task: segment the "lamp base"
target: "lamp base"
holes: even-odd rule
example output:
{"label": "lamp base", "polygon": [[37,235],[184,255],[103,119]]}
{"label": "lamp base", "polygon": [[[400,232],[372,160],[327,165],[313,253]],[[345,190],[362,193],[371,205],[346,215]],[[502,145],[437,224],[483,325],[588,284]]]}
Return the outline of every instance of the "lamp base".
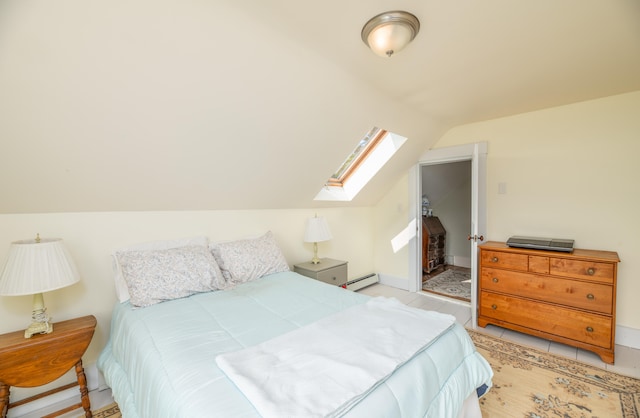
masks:
{"label": "lamp base", "polygon": [[24,337],[29,338],[36,334],[47,334],[53,332],[53,325],[48,322],[34,322],[25,330]]}
{"label": "lamp base", "polygon": [[33,294],[33,296],[32,324],[25,330],[24,337],[29,338],[36,334],[45,334],[53,332],[53,326],[50,322],[50,317],[46,313],[46,309],[44,306],[43,293]]}
{"label": "lamp base", "polygon": [[320,259],[318,257],[317,251],[318,249],[317,242],[315,242],[313,243],[314,255],[311,261],[312,264],[318,264],[320,263]]}

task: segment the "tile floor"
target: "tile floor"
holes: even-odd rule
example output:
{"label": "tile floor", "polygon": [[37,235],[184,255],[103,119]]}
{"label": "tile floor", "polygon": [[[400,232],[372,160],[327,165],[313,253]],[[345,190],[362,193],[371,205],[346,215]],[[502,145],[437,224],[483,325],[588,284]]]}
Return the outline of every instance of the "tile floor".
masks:
{"label": "tile floor", "polygon": [[[624,346],[616,345],[615,352],[615,365],[605,364],[597,354],[584,350],[513,331],[489,324],[486,328],[476,327],[477,331],[482,332],[553,353],[600,367],[604,369],[640,379],[640,349],[635,349]],[[394,297],[406,304],[414,307],[446,313],[454,315],[460,323],[471,329],[471,311],[470,304],[461,301],[439,297],[425,292],[415,293],[380,284],[376,284],[358,291],[367,295],[376,296]]]}

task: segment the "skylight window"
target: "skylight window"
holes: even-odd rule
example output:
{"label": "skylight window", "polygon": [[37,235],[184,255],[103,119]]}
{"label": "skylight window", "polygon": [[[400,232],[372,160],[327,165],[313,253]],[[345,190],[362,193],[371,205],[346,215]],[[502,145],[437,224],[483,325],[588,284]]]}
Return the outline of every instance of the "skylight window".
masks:
{"label": "skylight window", "polygon": [[359,141],[356,147],[334,174],[330,177],[325,185],[316,196],[314,200],[333,201],[351,201],[360,191],[391,158],[407,139],[382,129],[374,127]]}

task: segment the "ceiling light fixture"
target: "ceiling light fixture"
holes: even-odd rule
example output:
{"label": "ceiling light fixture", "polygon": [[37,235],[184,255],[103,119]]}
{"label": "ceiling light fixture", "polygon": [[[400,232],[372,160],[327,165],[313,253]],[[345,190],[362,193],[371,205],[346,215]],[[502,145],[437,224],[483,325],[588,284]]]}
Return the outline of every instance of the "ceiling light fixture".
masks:
{"label": "ceiling light fixture", "polygon": [[390,57],[398,52],[408,45],[415,37],[419,31],[420,27],[419,20],[413,14],[403,11],[389,11],[378,15],[369,20],[364,26],[362,30],[361,35],[363,42],[376,54],[383,57]]}

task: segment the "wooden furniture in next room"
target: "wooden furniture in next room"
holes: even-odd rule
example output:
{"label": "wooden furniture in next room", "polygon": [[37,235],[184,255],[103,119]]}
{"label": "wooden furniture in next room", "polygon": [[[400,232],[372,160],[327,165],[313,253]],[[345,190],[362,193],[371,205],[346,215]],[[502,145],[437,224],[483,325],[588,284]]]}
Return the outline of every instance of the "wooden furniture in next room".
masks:
{"label": "wooden furniture in next room", "polygon": [[327,258],[322,258],[318,264],[307,262],[294,265],[294,271],[305,276],[331,284],[339,286],[344,286],[347,282],[347,261],[338,260]]}
{"label": "wooden furniture in next room", "polygon": [[446,231],[443,226],[438,217],[432,216],[423,216],[422,227],[422,255],[423,273],[429,273],[439,267],[444,266],[445,262],[445,245]]}
{"label": "wooden furniture in next room", "polygon": [[[81,397],[81,402],[46,416],[55,417],[70,411],[82,407],[86,417],[92,417],[86,379],[81,358],[88,346],[93,336],[96,324],[96,318],[91,315],[75,319],[55,323],[53,332],[49,334],[37,334],[29,338],[25,338],[23,330],[0,335],[0,417],[5,418],[8,409],[24,404],[78,385]],[[9,403],[10,387],[37,387],[56,380],[72,368],[74,366],[78,381],[14,403]]]}
{"label": "wooden furniture in next room", "polygon": [[581,348],[597,353],[604,362],[613,364],[615,343],[616,285],[618,254],[614,252],[576,249],[570,253],[509,247],[502,242],[488,242],[480,246],[479,309],[478,324],[484,328],[488,323]]}

